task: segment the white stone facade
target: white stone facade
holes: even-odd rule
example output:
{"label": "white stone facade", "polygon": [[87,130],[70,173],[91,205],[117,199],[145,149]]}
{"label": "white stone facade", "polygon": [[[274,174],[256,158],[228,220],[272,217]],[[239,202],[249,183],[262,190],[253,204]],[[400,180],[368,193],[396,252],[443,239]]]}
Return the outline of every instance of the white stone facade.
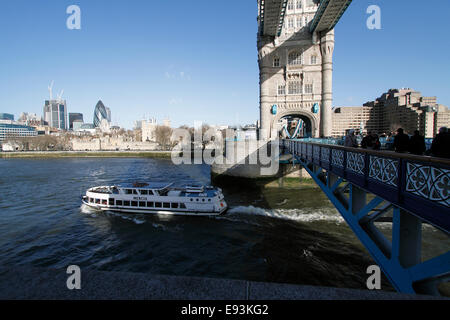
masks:
{"label": "white stone facade", "polygon": [[[260,112],[261,126],[260,139],[272,139],[276,138],[270,133],[273,129],[277,129],[277,124],[280,119],[289,115],[296,115],[301,116],[303,120],[310,123],[310,133],[312,137],[331,136],[332,122],[332,58],[334,47],[334,30],[322,35],[311,34],[309,30],[310,24],[313,19],[318,8],[318,1],[306,0],[289,1],[281,34],[277,37],[267,37],[259,35],[258,40],[260,76]],[[317,105],[319,110],[314,110]]]}

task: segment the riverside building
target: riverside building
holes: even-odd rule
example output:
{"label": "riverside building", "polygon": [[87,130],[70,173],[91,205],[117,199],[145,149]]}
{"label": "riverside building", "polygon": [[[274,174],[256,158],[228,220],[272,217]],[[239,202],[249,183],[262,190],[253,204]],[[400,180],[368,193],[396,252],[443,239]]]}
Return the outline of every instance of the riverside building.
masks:
{"label": "riverside building", "polygon": [[437,134],[440,127],[450,127],[450,110],[445,106],[437,103],[437,97],[423,97],[420,92],[407,88],[401,89],[392,89],[382,95],[378,99],[366,103],[362,106],[358,107],[338,107],[333,109],[333,127],[332,136],[337,137],[344,136],[347,129],[363,129],[363,132],[374,132],[380,134],[389,134],[394,132],[401,127],[411,135],[416,129],[427,138],[432,138]]}
{"label": "riverside building", "polygon": [[12,123],[0,123],[0,141],[4,141],[9,139],[10,138],[34,137],[38,134],[35,128],[23,125],[16,124]]}

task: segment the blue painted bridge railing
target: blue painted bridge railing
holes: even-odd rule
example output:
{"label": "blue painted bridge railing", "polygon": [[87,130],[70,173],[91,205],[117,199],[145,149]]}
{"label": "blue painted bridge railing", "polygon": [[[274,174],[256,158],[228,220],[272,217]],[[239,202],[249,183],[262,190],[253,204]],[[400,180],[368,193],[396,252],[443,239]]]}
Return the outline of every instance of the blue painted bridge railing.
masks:
{"label": "blue painted bridge railing", "polygon": [[[293,161],[302,165],[330,200],[397,290],[406,293],[422,293],[440,295],[439,286],[450,279],[450,249],[445,253],[423,262],[422,253],[422,223],[429,223],[449,235],[450,231],[450,160],[391,152],[368,150],[296,140],[281,140],[281,151],[292,155]],[[388,239],[377,227],[376,222],[392,222],[392,239]]]}
{"label": "blue painted bridge railing", "polygon": [[446,232],[450,234],[450,160],[391,152],[366,150],[353,148],[348,148],[336,145],[327,145],[288,140],[284,140],[283,145],[291,154],[331,172],[360,187],[388,201],[397,206],[410,212]]}

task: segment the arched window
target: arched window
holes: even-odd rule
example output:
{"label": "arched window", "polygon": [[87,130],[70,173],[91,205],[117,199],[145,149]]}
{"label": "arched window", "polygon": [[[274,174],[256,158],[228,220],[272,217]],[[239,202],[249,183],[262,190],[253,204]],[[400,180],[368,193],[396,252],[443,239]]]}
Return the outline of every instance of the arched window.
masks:
{"label": "arched window", "polygon": [[302,53],[298,51],[294,51],[294,52],[289,53],[288,60],[288,64],[291,65],[301,65],[302,63]]}

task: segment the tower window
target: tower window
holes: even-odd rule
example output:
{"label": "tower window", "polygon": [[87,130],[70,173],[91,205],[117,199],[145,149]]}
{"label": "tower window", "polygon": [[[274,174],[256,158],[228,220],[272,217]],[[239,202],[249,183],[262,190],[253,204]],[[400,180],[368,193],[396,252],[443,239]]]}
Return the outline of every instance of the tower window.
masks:
{"label": "tower window", "polygon": [[278,95],[285,95],[286,93],[286,86],[284,85],[278,85]]}
{"label": "tower window", "polygon": [[287,5],[288,9],[289,10],[293,10],[294,8],[294,0],[289,0],[288,3],[288,7]]}
{"label": "tower window", "polygon": [[301,9],[302,7],[302,0],[297,0],[297,7],[296,5],[297,9]]}
{"label": "tower window", "polygon": [[302,26],[302,21],[303,21],[301,16],[298,16],[297,19],[297,28],[301,28]]}
{"label": "tower window", "polygon": [[294,28],[294,19],[293,17],[289,17],[288,20],[288,28]]}
{"label": "tower window", "polygon": [[291,65],[301,65],[302,63],[302,54],[299,52],[293,52],[289,54],[288,59],[288,64]]}
{"label": "tower window", "polygon": [[313,92],[313,84],[306,84],[305,87],[305,93],[308,94],[312,94]]}
{"label": "tower window", "polygon": [[302,89],[301,82],[299,81],[290,81],[289,84],[288,88],[289,94],[293,95],[300,94],[302,93]]}
{"label": "tower window", "polygon": [[280,59],[279,57],[275,57],[273,60],[273,67],[280,67]]}
{"label": "tower window", "polygon": [[311,64],[313,65],[317,64],[317,56],[316,55],[312,55],[311,58]]}

